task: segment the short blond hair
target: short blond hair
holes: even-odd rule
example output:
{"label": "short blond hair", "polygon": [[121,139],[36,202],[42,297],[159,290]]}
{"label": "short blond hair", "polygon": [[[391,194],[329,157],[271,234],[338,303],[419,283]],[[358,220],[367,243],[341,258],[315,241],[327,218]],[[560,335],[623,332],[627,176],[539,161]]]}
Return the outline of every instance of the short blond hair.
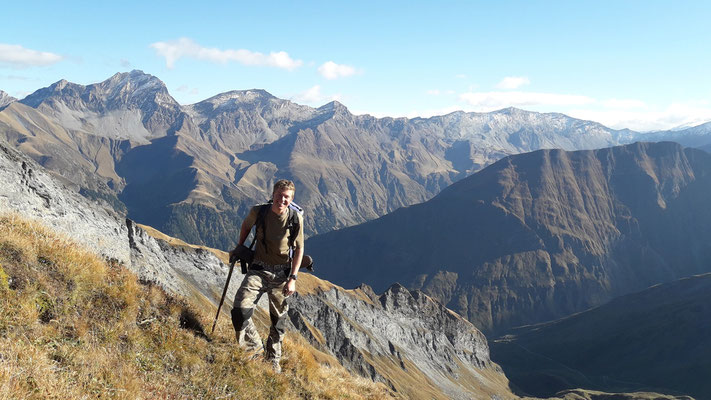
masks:
{"label": "short blond hair", "polygon": [[276,182],[273,187],[273,194],[278,192],[276,191],[290,190],[295,191],[295,186],[293,182],[289,180],[283,179],[281,179]]}

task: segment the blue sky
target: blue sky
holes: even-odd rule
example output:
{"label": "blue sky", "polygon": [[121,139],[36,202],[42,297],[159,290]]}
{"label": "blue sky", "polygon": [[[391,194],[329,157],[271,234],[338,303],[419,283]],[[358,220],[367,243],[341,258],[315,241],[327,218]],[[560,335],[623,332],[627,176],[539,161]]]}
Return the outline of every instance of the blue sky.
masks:
{"label": "blue sky", "polygon": [[140,69],[161,79],[180,104],[191,104],[225,91],[258,88],[298,103],[316,107],[337,99],[356,114],[410,117],[440,115],[457,110],[486,112],[510,106],[541,112],[560,112],[579,118],[598,121],[611,127],[644,130],[665,129],[711,121],[711,23],[711,2],[695,1],[493,1],[429,2],[407,1],[375,2],[231,2],[129,1],[107,3],[70,1],[12,2],[5,6],[0,38],[0,89],[19,98],[62,79],[82,84],[99,82],[118,72]]}

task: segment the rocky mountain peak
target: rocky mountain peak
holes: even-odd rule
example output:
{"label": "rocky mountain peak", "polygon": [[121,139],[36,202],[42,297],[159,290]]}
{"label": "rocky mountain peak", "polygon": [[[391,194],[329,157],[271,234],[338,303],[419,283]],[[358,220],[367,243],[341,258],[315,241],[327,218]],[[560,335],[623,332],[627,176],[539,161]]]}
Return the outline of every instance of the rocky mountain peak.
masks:
{"label": "rocky mountain peak", "polygon": [[118,73],[106,80],[97,84],[91,85],[88,88],[91,97],[104,102],[108,108],[117,108],[130,105],[144,105],[147,101],[178,106],[177,102],[170,96],[164,83],[156,77],[150,74],[146,74],[139,70],[134,70],[128,73]]}
{"label": "rocky mountain peak", "polygon": [[509,107],[502,109],[492,112],[496,114],[515,115],[519,115],[531,113],[531,112],[514,107]]}
{"label": "rocky mountain peak", "polygon": [[17,101],[17,99],[11,96],[5,92],[1,90],[0,91],[0,108],[2,108],[8,105],[13,102]]}
{"label": "rocky mountain peak", "polygon": [[41,104],[49,102],[59,102],[72,109],[79,111],[89,110],[99,112],[124,108],[155,109],[157,105],[178,108],[178,103],[170,96],[164,83],[154,76],[146,74],[139,70],[134,70],[127,73],[118,73],[106,80],[95,84],[85,85],[76,84],[63,79],[26,97],[21,102],[32,107],[36,108]]}
{"label": "rocky mountain peak", "polygon": [[205,109],[207,108],[215,110],[219,109],[226,110],[240,107],[247,104],[265,103],[272,100],[276,100],[278,99],[263,89],[252,89],[250,90],[235,90],[221,93],[196,104],[196,108],[201,109]]}
{"label": "rocky mountain peak", "polygon": [[72,98],[80,96],[84,89],[84,86],[72,83],[64,79],[59,80],[48,87],[40,89],[32,93],[20,101],[22,103],[31,107],[36,108],[41,104],[49,100],[53,99],[57,100],[62,99],[66,100]]}
{"label": "rocky mountain peak", "polygon": [[328,111],[349,112],[346,106],[339,102],[334,100],[320,107],[319,106],[319,110]]}
{"label": "rocky mountain peak", "polygon": [[346,106],[339,102],[334,100],[334,101],[328,103],[322,106],[317,109],[319,112],[332,118],[339,116],[349,118],[353,116],[347,108]]}
{"label": "rocky mountain peak", "polygon": [[415,302],[415,298],[410,291],[399,283],[395,283],[388,288],[380,297],[380,301],[385,309],[412,308],[412,304]]}
{"label": "rocky mountain peak", "polygon": [[62,79],[49,86],[51,88],[56,91],[60,91],[66,87],[67,85],[71,84],[70,82],[65,79]]}
{"label": "rocky mountain peak", "polygon": [[106,88],[122,87],[126,87],[134,89],[146,88],[165,89],[164,83],[159,79],[153,75],[147,74],[140,70],[133,70],[126,73],[117,73],[108,79],[98,84],[99,85]]}

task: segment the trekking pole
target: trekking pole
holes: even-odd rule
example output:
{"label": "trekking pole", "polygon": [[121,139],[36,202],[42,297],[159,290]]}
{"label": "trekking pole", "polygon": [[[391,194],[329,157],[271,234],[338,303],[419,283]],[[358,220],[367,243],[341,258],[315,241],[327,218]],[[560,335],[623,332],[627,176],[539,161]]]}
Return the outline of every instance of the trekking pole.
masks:
{"label": "trekking pole", "polygon": [[216,316],[212,327],[211,334],[215,333],[214,332],[219,315],[221,307],[224,301],[228,288],[228,287],[234,267],[236,261],[229,264],[229,270],[227,278],[221,298],[219,303]]}

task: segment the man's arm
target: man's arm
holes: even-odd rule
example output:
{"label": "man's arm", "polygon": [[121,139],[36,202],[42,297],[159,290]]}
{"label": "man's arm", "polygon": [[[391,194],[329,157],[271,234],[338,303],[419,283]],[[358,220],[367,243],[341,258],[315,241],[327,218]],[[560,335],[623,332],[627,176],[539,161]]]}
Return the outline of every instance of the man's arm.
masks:
{"label": "man's arm", "polygon": [[242,224],[241,226],[239,239],[238,244],[243,246],[251,230],[252,226],[253,225],[249,224],[247,220],[245,219]]}
{"label": "man's arm", "polygon": [[237,258],[237,249],[239,245],[243,245],[248,237],[252,227],[255,224],[256,216],[255,208],[253,208],[243,222],[241,226],[239,235],[238,246],[229,253],[230,256],[229,261],[231,263],[236,262]]}
{"label": "man's arm", "polygon": [[304,253],[303,248],[296,248],[293,253],[293,256],[291,266],[291,275],[297,275],[300,268]]}
{"label": "man's arm", "polygon": [[303,247],[298,247],[294,249],[291,266],[291,273],[283,290],[285,295],[289,296],[296,292],[296,280],[291,277],[297,275],[298,271],[300,267],[304,252]]}

